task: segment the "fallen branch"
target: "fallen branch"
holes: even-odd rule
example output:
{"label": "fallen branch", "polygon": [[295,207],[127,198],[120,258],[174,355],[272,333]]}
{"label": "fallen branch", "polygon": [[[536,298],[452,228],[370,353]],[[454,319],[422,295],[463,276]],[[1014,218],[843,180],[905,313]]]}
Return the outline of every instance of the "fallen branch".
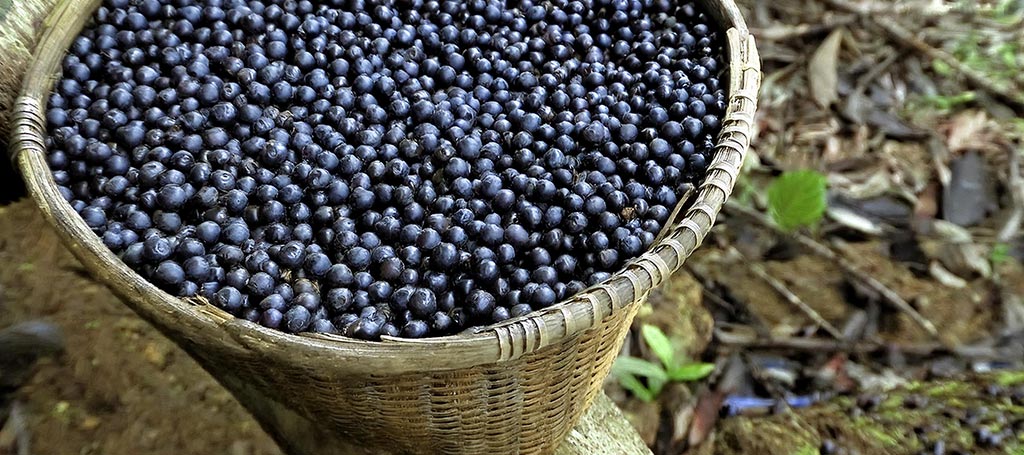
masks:
{"label": "fallen branch", "polygon": [[981,72],[973,69],[964,64],[954,56],[925,42],[896,21],[882,15],[874,14],[868,9],[844,0],[825,0],[828,4],[834,8],[859,15],[866,23],[875,27],[883,32],[893,41],[903,47],[923,54],[929,58],[941,61],[958,73],[962,75],[969,85],[986,92],[991,96],[1004,102],[1019,112],[1024,112],[1024,91],[1017,87],[997,83]]}
{"label": "fallen branch", "polygon": [[[923,316],[897,293],[849,261],[837,254],[830,248],[803,234],[796,233],[791,236],[801,245],[818,255],[835,263],[844,272],[874,291],[885,301],[898,310],[906,314],[919,326],[936,340],[943,341],[933,323]],[[771,230],[781,235],[786,234],[774,223],[764,215],[751,209],[730,201],[725,206],[726,213],[744,217],[763,227]]]}

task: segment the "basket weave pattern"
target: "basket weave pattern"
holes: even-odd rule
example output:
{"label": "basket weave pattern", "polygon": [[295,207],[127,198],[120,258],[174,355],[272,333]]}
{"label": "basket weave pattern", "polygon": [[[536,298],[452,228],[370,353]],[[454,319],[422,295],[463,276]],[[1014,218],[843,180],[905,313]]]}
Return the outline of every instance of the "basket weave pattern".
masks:
{"label": "basket weave pattern", "polygon": [[608,280],[552,307],[470,333],[423,340],[387,339],[378,343],[328,335],[288,335],[234,317],[210,305],[201,305],[175,298],[141,278],[109,251],[60,195],[46,163],[44,108],[64,52],[98,6],[99,0],[60,0],[40,30],[41,36],[12,115],[10,150],[32,196],[67,246],[95,276],[122,298],[132,309],[180,345],[215,376],[241,378],[267,398],[284,405],[313,422],[372,447],[411,453],[551,453],[567,434],[600,389],[636,312],[650,291],[670,276],[702,242],[734,185],[750,140],[761,73],[756,48],[732,0],[705,0],[701,2],[727,33],[729,65],[728,109],[707,176],[681,216],[649,251],[632,261]]}

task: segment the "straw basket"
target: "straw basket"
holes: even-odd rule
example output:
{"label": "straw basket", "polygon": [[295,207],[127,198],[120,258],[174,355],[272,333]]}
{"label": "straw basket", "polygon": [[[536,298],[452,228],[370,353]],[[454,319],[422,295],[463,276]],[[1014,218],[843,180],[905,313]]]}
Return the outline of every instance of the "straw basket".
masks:
{"label": "straw basket", "polygon": [[733,0],[705,0],[701,2],[727,33],[729,69],[728,110],[706,180],[688,201],[664,236],[652,248],[604,282],[552,307],[469,333],[424,340],[391,339],[370,342],[329,335],[289,335],[233,317],[217,308],[175,298],[141,278],[107,249],[59,193],[46,163],[44,110],[64,52],[98,5],[98,0],[60,0],[41,26],[39,39],[12,114],[10,151],[31,195],[65,243],[95,277],[107,285],[135,311],[194,356],[201,365],[233,391],[285,448],[296,447],[294,429],[284,429],[264,412],[270,402],[340,440],[353,440],[375,452],[470,454],[551,453],[571,429],[600,389],[637,309],[652,289],[677,270],[703,239],[733,187],[749,142],[760,78],[759,61],[751,38]]}

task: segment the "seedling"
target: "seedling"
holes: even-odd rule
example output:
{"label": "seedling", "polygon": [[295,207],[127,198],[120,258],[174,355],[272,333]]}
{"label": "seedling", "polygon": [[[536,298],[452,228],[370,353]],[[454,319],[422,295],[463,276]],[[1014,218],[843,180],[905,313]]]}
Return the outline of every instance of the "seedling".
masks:
{"label": "seedling", "polygon": [[699,380],[709,375],[714,369],[714,364],[697,362],[688,362],[674,343],[656,326],[645,324],[641,328],[641,334],[646,344],[658,359],[658,363],[637,357],[627,356],[618,358],[612,369],[612,373],[619,381],[620,385],[645,402],[654,401],[669,382],[690,382]]}

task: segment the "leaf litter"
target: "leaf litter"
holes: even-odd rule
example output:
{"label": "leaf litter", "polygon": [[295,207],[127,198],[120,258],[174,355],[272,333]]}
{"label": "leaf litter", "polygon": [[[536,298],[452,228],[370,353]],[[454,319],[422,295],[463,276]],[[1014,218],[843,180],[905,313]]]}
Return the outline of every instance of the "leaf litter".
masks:
{"label": "leaf litter", "polygon": [[[767,228],[727,208],[715,229],[679,275],[692,275],[684,317],[666,319],[659,313],[680,311],[678,298],[671,306],[656,298],[646,316],[672,322],[661,327],[669,335],[697,326],[692,321],[714,318],[714,329],[685,341],[707,349],[690,350],[695,359],[719,365],[707,380],[683,385],[691,399],[656,399],[660,411],[633,414],[657,454],[739,453],[735,440],[771,441],[775,431],[748,416],[785,416],[792,423],[844,402],[844,397],[903,392],[938,377],[980,383],[975,374],[1021,369],[1024,358],[1024,241],[1018,229],[1024,190],[1018,196],[1024,123],[1013,93],[1024,93],[1024,16],[1005,2],[838,0],[761,2],[741,0],[740,5],[757,40],[765,71],[752,155],[730,203],[770,219],[780,206],[773,206],[770,189],[791,172],[812,171],[828,177],[827,198],[821,214],[806,207],[793,211],[807,218],[787,226],[793,233]],[[839,417],[826,435],[814,424],[790,426],[791,443],[809,443],[808,453],[817,453],[828,444],[864,448],[863,428],[842,427]],[[876,439],[932,450],[915,439],[869,427]],[[635,405],[613,380],[605,388],[629,410]],[[638,343],[629,343],[627,353],[657,360]],[[770,452],[769,445],[757,446],[757,453],[803,453],[803,448],[791,444],[786,452]],[[815,313],[840,332],[838,339],[815,322]],[[946,440],[949,450],[988,451]],[[992,87],[1018,87],[1009,97],[992,92]],[[847,273],[853,267],[872,279],[869,283]],[[934,326],[938,339],[922,326],[915,314]],[[961,415],[960,404],[950,403],[950,415]],[[893,297],[907,307],[892,306]]]}

